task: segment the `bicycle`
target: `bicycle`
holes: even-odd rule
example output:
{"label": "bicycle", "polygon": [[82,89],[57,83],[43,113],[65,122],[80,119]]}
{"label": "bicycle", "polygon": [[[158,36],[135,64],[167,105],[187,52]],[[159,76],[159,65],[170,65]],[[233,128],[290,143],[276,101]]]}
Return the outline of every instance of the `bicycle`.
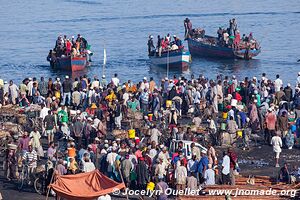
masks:
{"label": "bicycle", "polygon": [[37,169],[32,170],[29,168],[29,164],[26,163],[22,165],[22,170],[20,174],[19,173],[18,184],[18,190],[21,191],[22,191],[22,190],[26,184],[28,186],[31,185],[31,187],[34,179],[35,181],[35,170]]}
{"label": "bicycle", "polygon": [[28,183],[29,181],[28,166],[27,164],[23,164],[22,170],[20,174],[19,173],[18,184],[18,190],[21,191],[22,191],[23,187],[26,181]]}
{"label": "bicycle", "polygon": [[37,177],[34,182],[34,188],[37,193],[41,195],[44,194],[45,194],[46,190],[46,185],[45,181],[46,177],[46,171],[42,171],[36,174],[37,176]]}

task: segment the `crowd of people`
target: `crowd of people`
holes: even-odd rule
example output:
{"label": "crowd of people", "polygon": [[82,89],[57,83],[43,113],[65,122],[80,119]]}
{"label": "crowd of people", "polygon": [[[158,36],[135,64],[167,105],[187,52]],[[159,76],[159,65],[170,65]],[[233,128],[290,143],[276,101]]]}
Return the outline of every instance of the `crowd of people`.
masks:
{"label": "crowd of people", "polygon": [[148,55],[151,56],[156,55],[156,54],[160,57],[162,53],[169,51],[183,50],[184,48],[182,42],[178,36],[174,35],[173,36],[173,41],[171,35],[169,34],[166,35],[168,36],[162,37],[159,34],[157,37],[157,44],[155,47],[153,39],[154,37],[151,35],[149,36],[147,45],[148,47]]}
{"label": "crowd of people", "polygon": [[[8,149],[6,158],[8,178],[15,178],[14,167],[18,161],[26,161],[32,171],[36,168],[40,159],[44,156],[51,162],[56,163],[55,167],[59,174],[74,174],[98,169],[109,177],[117,181],[124,181],[127,187],[132,188],[144,189],[148,183],[155,183],[155,187],[165,189],[169,187],[197,189],[201,185],[228,184],[235,185],[235,175],[239,172],[238,157],[235,148],[250,148],[249,139],[253,135],[258,135],[262,137],[265,144],[273,147],[276,168],[283,162],[279,159],[282,148],[291,149],[297,141],[299,145],[300,127],[300,71],[294,83],[283,83],[278,74],[273,81],[270,76],[263,73],[261,77],[247,77],[239,81],[236,76],[225,76],[219,75],[214,79],[209,79],[203,75],[196,77],[192,74],[190,79],[183,77],[165,78],[159,81],[145,77],[138,84],[130,80],[123,82],[116,74],[108,81],[104,75],[99,80],[96,76],[90,79],[86,75],[73,80],[66,75],[63,81],[58,78],[26,78],[18,86],[11,80],[0,87],[0,102],[2,106],[10,104],[23,107],[29,107],[33,104],[41,105],[40,117],[43,121],[42,127],[35,127],[30,132],[24,131],[22,137],[9,141],[19,147]],[[223,152],[223,156],[216,153],[215,146],[220,145],[226,134],[229,139],[229,148]],[[117,137],[112,133],[124,130],[134,132],[134,136]],[[41,141],[43,137],[47,138],[48,146],[46,155],[44,155]],[[204,143],[196,130],[202,127],[206,128]],[[138,126],[132,128],[132,123],[127,124],[137,114],[143,118],[132,120],[138,122]],[[171,152],[170,145],[173,140],[179,141],[175,148]],[[204,144],[207,149],[200,149],[198,143]],[[281,169],[281,174],[282,179],[287,177],[282,176],[286,170]],[[185,141],[191,141],[191,146],[187,147]],[[21,160],[17,160],[17,152],[20,152]],[[191,122],[195,128],[187,127]],[[238,139],[242,141],[239,146]],[[160,198],[165,199],[165,195]]]}

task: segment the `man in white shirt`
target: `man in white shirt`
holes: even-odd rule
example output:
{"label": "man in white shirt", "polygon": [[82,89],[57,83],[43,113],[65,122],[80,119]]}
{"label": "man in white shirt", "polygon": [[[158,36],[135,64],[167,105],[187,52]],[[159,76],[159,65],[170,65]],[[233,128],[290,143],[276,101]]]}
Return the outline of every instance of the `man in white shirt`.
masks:
{"label": "man in white shirt", "polygon": [[148,78],[144,77],[142,82],[140,86],[140,89],[144,90],[145,89],[149,89],[149,82],[148,84],[147,79]]}
{"label": "man in white shirt", "polygon": [[117,76],[119,75],[115,74],[114,75],[114,76],[111,80],[113,84],[117,87],[119,86],[120,81]]}
{"label": "man in white shirt", "polygon": [[114,146],[112,149],[112,152],[108,153],[107,156],[106,160],[108,163],[108,167],[107,172],[109,173],[110,177],[112,177],[113,167],[115,161],[118,154],[116,153],[116,149]]}
{"label": "man in white shirt", "polygon": [[40,113],[40,117],[43,121],[44,119],[48,114],[48,111],[51,109],[47,108],[44,104],[41,104],[42,109],[41,109]]}
{"label": "man in white shirt", "polygon": [[300,72],[298,72],[297,82],[296,85],[298,86],[300,83]]}
{"label": "man in white shirt", "polygon": [[10,80],[9,90],[10,98],[10,99],[13,105],[14,104],[15,106],[16,102],[16,101],[18,97],[19,92],[19,88],[14,84],[12,80]]}
{"label": "man in white shirt", "polygon": [[266,73],[262,73],[261,82],[265,83],[266,84],[267,84],[268,78],[266,77]]}
{"label": "man in white shirt", "polygon": [[208,164],[208,169],[205,171],[204,176],[205,181],[205,185],[215,185],[215,172],[212,168],[212,164]]}
{"label": "man in white shirt", "polygon": [[159,138],[162,134],[156,127],[154,124],[153,126],[150,130],[150,140],[151,142],[155,142],[155,144],[158,144],[159,142]]}
{"label": "man in white shirt", "polygon": [[94,163],[92,162],[91,161],[88,157],[85,157],[84,160],[83,167],[82,171],[85,172],[90,172],[96,169]]}
{"label": "man in white shirt", "polygon": [[275,160],[276,164],[275,167],[280,167],[279,164],[279,157],[281,150],[282,145],[282,141],[281,137],[278,136],[278,134],[274,136],[273,136],[271,140],[271,145],[273,145],[273,150],[275,153]]}
{"label": "man in white shirt", "polygon": [[150,152],[149,150],[149,155],[152,160],[153,162],[153,160],[157,154],[156,145],[154,142],[152,142]]}
{"label": "man in white shirt", "polygon": [[222,170],[222,183],[228,185],[230,185],[230,159],[228,155],[227,156],[227,152],[224,151],[223,154]]}
{"label": "man in white shirt", "polygon": [[3,92],[4,95],[8,93],[9,91],[9,85],[7,81],[4,81]]}
{"label": "man in white shirt", "polygon": [[278,77],[280,77],[277,73],[276,78],[275,82],[274,80],[275,92],[281,91],[280,90],[280,88],[283,87],[283,81]]}
{"label": "man in white shirt", "polygon": [[156,166],[154,175],[155,174],[157,176],[159,177],[157,178],[164,178],[166,174],[166,166],[163,161],[163,159],[159,159],[159,162]]}
{"label": "man in white shirt", "polygon": [[29,78],[29,81],[27,85],[28,96],[31,97],[32,97],[32,93],[33,83],[32,78]]}
{"label": "man in white shirt", "polygon": [[127,102],[129,99],[129,94],[126,90],[126,86],[124,84],[122,88],[123,89],[123,93],[124,92],[122,97],[123,101],[123,106],[127,106]]}
{"label": "man in white shirt", "polygon": [[96,76],[95,75],[94,80],[92,83],[92,88],[94,89],[98,89],[100,85],[100,83]]}

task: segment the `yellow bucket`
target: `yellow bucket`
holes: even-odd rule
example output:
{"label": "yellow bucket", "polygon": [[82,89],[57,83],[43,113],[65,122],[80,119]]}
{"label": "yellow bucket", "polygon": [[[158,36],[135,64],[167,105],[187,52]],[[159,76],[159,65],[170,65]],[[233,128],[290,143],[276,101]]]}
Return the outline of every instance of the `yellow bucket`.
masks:
{"label": "yellow bucket", "polygon": [[149,182],[147,185],[146,189],[152,191],[154,190],[155,186],[156,185],[152,182]]}
{"label": "yellow bucket", "polygon": [[243,133],[243,131],[242,130],[238,130],[237,133],[238,137],[242,137]]}
{"label": "yellow bucket", "polygon": [[135,129],[132,129],[128,130],[128,137],[131,139],[135,139]]}
{"label": "yellow bucket", "polygon": [[227,119],[228,115],[228,113],[227,112],[223,112],[222,114],[222,118],[225,119]]}
{"label": "yellow bucket", "polygon": [[61,96],[59,91],[55,91],[55,97],[58,99],[60,99]]}
{"label": "yellow bucket", "polygon": [[166,100],[166,107],[169,108],[172,106],[172,101],[170,100]]}

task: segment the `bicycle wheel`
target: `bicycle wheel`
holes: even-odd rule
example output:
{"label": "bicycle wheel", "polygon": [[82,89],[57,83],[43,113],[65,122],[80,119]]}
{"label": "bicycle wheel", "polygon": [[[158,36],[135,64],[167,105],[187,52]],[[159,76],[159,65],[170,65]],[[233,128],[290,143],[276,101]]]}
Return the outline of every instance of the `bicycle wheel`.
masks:
{"label": "bicycle wheel", "polygon": [[23,187],[24,183],[25,175],[24,173],[24,169],[23,169],[19,176],[18,181],[18,190],[21,191]]}
{"label": "bicycle wheel", "polygon": [[44,185],[43,184],[43,180],[40,178],[36,178],[34,182],[34,187],[36,192],[41,195],[44,193],[43,187]]}

